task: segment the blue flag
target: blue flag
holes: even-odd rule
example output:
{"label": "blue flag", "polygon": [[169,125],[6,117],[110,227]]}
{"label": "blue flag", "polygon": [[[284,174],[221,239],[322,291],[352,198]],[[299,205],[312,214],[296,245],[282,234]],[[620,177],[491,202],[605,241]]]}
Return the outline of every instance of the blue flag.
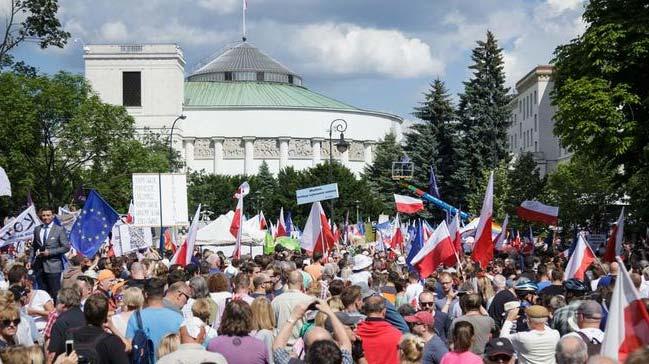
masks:
{"label": "blue flag", "polygon": [[439,199],[440,198],[439,189],[437,185],[436,177],[434,171],[433,165],[431,165],[430,168],[430,172],[428,186],[428,193],[433,196]]}
{"label": "blue flag", "polygon": [[85,256],[90,258],[94,256],[98,250],[105,241],[115,222],[119,219],[119,215],[95,190],[91,190],[87,198],[83,208],[78,218],[72,228],[69,237],[71,245],[78,251]]}
{"label": "blue flag", "polygon": [[289,236],[290,237],[293,230],[293,225],[292,220],[291,213],[289,210],[285,219],[286,232],[287,236]]}
{"label": "blue flag", "polygon": [[423,247],[423,224],[420,222],[416,222],[416,230],[414,238],[411,243],[411,246],[407,256],[406,261],[408,267],[410,271],[415,271],[414,267],[410,264],[412,260]]}

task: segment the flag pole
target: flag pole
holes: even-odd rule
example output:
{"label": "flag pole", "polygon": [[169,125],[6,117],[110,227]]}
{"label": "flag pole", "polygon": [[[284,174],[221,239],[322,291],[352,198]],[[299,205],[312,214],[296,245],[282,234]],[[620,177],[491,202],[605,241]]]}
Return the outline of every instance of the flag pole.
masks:
{"label": "flag pole", "polygon": [[243,26],[242,33],[243,31],[243,36],[242,38],[245,43],[246,39],[246,19],[247,1],[245,0],[243,0],[242,5],[243,9],[242,14],[242,22]]}

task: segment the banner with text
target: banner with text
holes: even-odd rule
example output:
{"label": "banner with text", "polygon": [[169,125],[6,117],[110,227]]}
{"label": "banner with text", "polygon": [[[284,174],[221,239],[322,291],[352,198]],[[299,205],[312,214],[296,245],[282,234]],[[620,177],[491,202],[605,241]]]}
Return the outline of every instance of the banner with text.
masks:
{"label": "banner with text", "polygon": [[5,226],[0,229],[0,247],[11,244],[15,244],[16,242],[30,240],[33,238],[33,231],[35,227],[41,224],[40,220],[33,205],[31,205],[17,217],[9,221]]}
{"label": "banner with text", "polygon": [[330,184],[318,186],[297,190],[296,191],[297,205],[305,204],[325,200],[337,198],[339,197],[338,191],[338,187],[337,183]]}
{"label": "banner with text", "polygon": [[155,173],[132,174],[133,188],[133,194],[134,216],[135,226],[145,227],[162,226],[184,226],[189,225],[188,218],[187,187],[186,174],[181,174],[165,173],[161,174]]}

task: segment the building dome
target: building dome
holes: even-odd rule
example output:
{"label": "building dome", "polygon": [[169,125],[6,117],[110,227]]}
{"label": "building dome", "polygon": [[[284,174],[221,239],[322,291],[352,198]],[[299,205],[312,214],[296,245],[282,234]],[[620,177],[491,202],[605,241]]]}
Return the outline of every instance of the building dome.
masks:
{"label": "building dome", "polygon": [[302,77],[289,69],[276,60],[265,54],[252,45],[246,42],[242,42],[229,49],[190,75],[187,80],[191,82],[196,81],[261,81],[283,83],[300,86],[302,85]]}

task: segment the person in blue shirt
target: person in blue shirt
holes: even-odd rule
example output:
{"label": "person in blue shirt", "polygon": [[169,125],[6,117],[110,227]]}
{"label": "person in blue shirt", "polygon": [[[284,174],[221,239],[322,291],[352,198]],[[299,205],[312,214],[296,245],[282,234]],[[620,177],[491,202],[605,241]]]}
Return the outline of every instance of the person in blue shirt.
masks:
{"label": "person in blue shirt", "polygon": [[[140,311],[143,326],[146,333],[153,343],[155,352],[157,351],[160,341],[166,334],[171,333],[178,332],[183,319],[182,315],[175,311],[165,307],[162,302],[166,281],[156,278],[152,278],[146,283],[144,291],[146,302],[146,307]],[[126,333],[126,338],[130,340],[134,337],[135,333],[138,329],[138,325],[136,316],[137,312],[130,316],[127,326]],[[183,300],[187,301],[191,294],[182,290],[177,292],[179,300]]]}

